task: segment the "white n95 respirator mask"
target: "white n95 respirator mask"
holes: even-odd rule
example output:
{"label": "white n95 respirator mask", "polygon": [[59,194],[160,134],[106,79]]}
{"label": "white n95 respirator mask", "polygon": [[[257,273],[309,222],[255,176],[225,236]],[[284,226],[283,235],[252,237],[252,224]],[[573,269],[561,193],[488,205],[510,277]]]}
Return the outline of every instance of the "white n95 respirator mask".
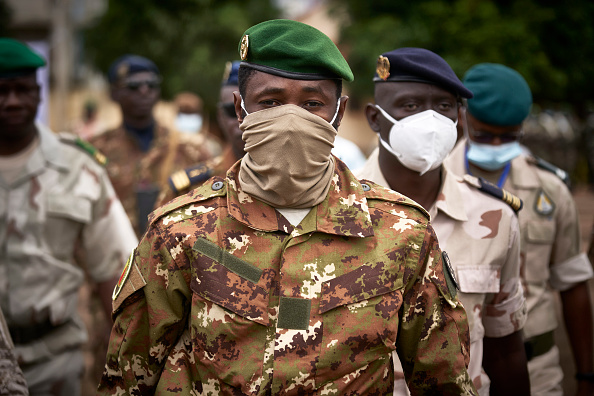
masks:
{"label": "white n95 respirator mask", "polygon": [[381,112],[383,116],[393,124],[389,134],[389,143],[380,137],[380,143],[406,167],[417,172],[421,175],[440,166],[445,158],[453,148],[457,139],[457,123],[433,110],[428,110],[409,116],[397,121],[384,111],[379,105],[375,107]]}

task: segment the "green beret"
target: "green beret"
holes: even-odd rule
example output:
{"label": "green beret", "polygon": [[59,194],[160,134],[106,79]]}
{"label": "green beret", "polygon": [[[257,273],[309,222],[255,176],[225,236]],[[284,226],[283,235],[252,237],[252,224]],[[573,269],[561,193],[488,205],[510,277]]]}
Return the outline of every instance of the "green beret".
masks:
{"label": "green beret", "polygon": [[238,47],[243,66],[247,66],[257,70],[287,78],[302,80],[343,79],[347,81],[353,81],[354,77],[348,64],[332,40],[322,32],[306,24],[291,20],[278,19],[266,21],[251,27],[244,33]]}
{"label": "green beret", "polygon": [[16,77],[32,73],[39,67],[45,66],[46,62],[43,58],[28,47],[28,46],[21,42],[10,38],[0,38],[0,78],[7,78]]}
{"label": "green beret", "polygon": [[525,79],[516,71],[504,65],[489,63],[483,63],[474,66],[467,71],[463,79],[464,84],[474,95],[472,99],[468,99],[468,110],[476,119],[487,124],[502,126],[512,126],[521,124],[530,112],[532,101],[531,91]]}

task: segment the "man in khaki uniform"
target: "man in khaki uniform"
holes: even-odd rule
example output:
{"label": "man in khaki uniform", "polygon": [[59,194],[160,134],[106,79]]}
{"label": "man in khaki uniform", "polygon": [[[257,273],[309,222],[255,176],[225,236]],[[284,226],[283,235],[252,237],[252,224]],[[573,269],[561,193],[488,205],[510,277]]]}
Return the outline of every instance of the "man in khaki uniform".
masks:
{"label": "man in khaki uniform", "polygon": [[[83,364],[82,346],[87,340],[87,333],[77,311],[79,289],[85,280],[85,270],[96,286],[106,317],[110,317],[112,292],[127,256],[137,242],[129,221],[110,183],[98,153],[74,136],[57,136],[44,126],[34,122],[40,99],[35,70],[46,62],[25,45],[15,40],[3,38],[0,43],[0,305],[15,347],[14,352],[24,374],[31,395],[79,395]],[[80,257],[85,269],[75,259],[75,250]]]}
{"label": "man in khaki uniform", "polygon": [[538,160],[524,152],[519,143],[523,121],[528,116],[532,102],[532,96],[527,83],[519,73],[505,66],[497,64],[479,64],[470,69],[464,77],[465,86],[474,92],[474,98],[468,100],[465,128],[466,139],[460,142],[446,162],[455,173],[481,176],[520,197],[525,205],[519,216],[522,238],[521,248],[522,274],[527,301],[528,319],[523,331],[533,395],[562,395],[562,370],[559,364],[559,350],[554,344],[553,331],[558,326],[554,305],[554,290],[560,291],[564,318],[574,355],[577,370],[578,395],[592,395],[594,382],[592,351],[592,310],[586,281],[592,277],[592,267],[587,257],[581,250],[576,208],[570,192],[558,176],[549,170],[541,169]]}
{"label": "man in khaki uniform", "polygon": [[220,151],[212,151],[214,146],[207,144],[206,134],[191,135],[171,130],[157,123],[153,115],[153,110],[160,97],[160,87],[161,77],[157,66],[149,59],[134,55],[124,55],[113,62],[108,73],[111,97],[121,107],[123,122],[121,126],[94,137],[89,141],[109,159],[106,167],[115,190],[138,236],[144,232],[147,224],[147,216],[154,208],[159,192],[166,184],[171,173],[218,155]]}
{"label": "man in khaki uniform", "polygon": [[[370,156],[364,167],[356,173],[358,177],[369,180],[402,193],[423,205],[428,210],[440,244],[447,253],[455,272],[460,291],[459,296],[467,311],[471,336],[469,373],[480,395],[497,394],[526,394],[529,388],[528,376],[520,331],[526,319],[525,303],[520,278],[520,236],[517,218],[510,205],[480,190],[486,190],[496,194],[502,190],[489,189],[478,179],[468,176],[464,178],[455,175],[442,166],[442,161],[453,147],[456,139],[456,123],[461,97],[469,98],[473,94],[466,89],[447,63],[435,53],[421,48],[401,48],[379,56],[375,79],[375,104],[367,104],[366,113],[370,127],[379,134],[380,145]],[[408,394],[401,368],[397,365],[396,395]],[[511,206],[519,210],[520,201],[516,200]]]}

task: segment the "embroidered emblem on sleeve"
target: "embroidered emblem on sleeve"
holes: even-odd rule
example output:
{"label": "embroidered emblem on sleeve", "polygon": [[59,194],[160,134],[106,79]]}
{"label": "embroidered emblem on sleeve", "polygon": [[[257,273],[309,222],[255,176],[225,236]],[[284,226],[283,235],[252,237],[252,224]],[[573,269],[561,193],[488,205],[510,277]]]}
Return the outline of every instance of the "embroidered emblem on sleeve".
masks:
{"label": "embroidered emblem on sleeve", "polygon": [[455,273],[450,261],[449,257],[444,250],[442,253],[444,272],[445,277],[448,288],[454,298],[457,294],[457,290],[460,290],[459,284],[455,275]]}
{"label": "embroidered emblem on sleeve", "polygon": [[124,284],[130,273],[131,268],[135,250],[133,250],[126,263],[118,282],[115,287],[113,291],[112,298],[113,300],[117,300],[116,299],[120,293]]}
{"label": "embroidered emblem on sleeve", "polygon": [[541,189],[536,199],[534,207],[536,212],[539,214],[546,216],[550,215],[555,209],[555,205],[551,198]]}

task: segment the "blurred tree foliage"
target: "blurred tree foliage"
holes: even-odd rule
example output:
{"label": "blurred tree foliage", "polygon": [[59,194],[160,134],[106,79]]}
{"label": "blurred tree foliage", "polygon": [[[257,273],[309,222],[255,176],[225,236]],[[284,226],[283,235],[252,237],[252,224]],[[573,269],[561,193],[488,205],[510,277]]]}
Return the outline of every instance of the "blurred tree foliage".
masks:
{"label": "blurred tree foliage", "polygon": [[242,34],[249,27],[259,22],[276,17],[278,12],[267,0],[233,1],[235,0],[109,0],[108,10],[95,25],[83,32],[87,57],[89,61],[106,74],[110,64],[119,56],[131,53],[147,57],[155,62],[163,75],[162,92],[163,98],[170,99],[179,91],[192,91],[203,98],[206,112],[212,112],[218,98],[220,85],[226,61],[239,59],[237,47]]}
{"label": "blurred tree foliage", "polygon": [[569,105],[582,117],[594,98],[594,3],[590,0],[575,0],[564,2],[552,0],[423,0],[410,1],[398,0],[329,0],[331,5],[330,13],[341,22],[341,47],[347,56],[356,80],[348,87],[355,102],[363,103],[373,92],[372,79],[377,58],[381,53],[400,47],[422,47],[434,51],[443,57],[460,77],[474,64],[482,62],[503,63],[519,71],[527,80],[533,91],[535,102],[544,106]]}

